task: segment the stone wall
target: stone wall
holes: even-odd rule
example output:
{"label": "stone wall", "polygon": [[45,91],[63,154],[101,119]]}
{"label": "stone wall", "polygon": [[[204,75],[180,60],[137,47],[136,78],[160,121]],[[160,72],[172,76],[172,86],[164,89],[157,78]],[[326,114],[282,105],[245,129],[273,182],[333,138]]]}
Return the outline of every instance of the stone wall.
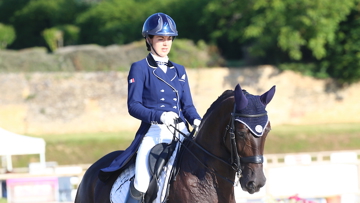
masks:
{"label": "stone wall", "polygon": [[[126,103],[127,95],[127,72],[88,72],[84,73],[72,72],[70,73],[6,73],[0,74],[0,127],[15,132],[25,134],[48,134],[78,132],[92,132],[107,131],[136,130],[140,122],[128,115]],[[276,93],[274,99],[267,107],[272,125],[290,124],[327,123],[360,122],[360,106],[358,102],[360,98],[358,91],[360,87],[360,83],[339,89],[329,80],[318,80],[289,71],[281,72],[270,66],[262,66],[255,68],[232,69],[227,68],[191,69],[187,70],[190,82],[194,102],[200,114],[204,114],[213,101],[227,89],[233,89],[237,83],[252,94],[261,94],[276,84]]]}

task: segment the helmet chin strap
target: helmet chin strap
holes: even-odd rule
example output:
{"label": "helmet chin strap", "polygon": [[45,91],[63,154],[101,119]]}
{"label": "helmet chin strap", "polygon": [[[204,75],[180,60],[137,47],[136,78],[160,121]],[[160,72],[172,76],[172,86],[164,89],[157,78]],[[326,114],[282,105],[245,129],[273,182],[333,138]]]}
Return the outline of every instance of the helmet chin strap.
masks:
{"label": "helmet chin strap", "polygon": [[151,48],[155,53],[157,56],[161,57],[156,51],[153,46],[152,43],[150,43],[147,39],[149,38],[146,38],[147,43],[149,44]]}

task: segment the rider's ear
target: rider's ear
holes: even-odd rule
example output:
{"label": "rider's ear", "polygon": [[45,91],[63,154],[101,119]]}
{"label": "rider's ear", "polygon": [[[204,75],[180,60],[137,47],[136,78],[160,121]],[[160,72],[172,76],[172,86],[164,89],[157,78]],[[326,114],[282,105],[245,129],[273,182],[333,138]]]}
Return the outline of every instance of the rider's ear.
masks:
{"label": "rider's ear", "polygon": [[248,105],[248,101],[243,92],[239,84],[237,84],[237,86],[235,88],[234,92],[236,107],[236,112],[238,112],[243,109]]}
{"label": "rider's ear", "polygon": [[275,84],[270,90],[264,93],[264,94],[260,96],[260,101],[266,106],[272,99],[275,93],[275,86],[276,88]]}

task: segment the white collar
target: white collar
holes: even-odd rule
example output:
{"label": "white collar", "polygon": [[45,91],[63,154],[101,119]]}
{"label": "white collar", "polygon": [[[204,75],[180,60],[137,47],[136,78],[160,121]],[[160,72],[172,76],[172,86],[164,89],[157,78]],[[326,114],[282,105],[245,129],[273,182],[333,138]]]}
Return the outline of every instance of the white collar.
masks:
{"label": "white collar", "polygon": [[164,57],[160,57],[155,55],[150,52],[150,53],[156,62],[157,61],[164,62],[168,62],[169,59],[168,56]]}

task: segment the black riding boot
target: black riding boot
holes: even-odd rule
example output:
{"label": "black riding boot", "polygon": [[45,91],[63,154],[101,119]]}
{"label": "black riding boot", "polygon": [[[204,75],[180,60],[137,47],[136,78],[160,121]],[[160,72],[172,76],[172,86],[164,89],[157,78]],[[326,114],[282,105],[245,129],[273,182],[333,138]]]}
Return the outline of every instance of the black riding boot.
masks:
{"label": "black riding boot", "polygon": [[144,195],[145,194],[137,190],[134,186],[134,180],[132,180],[130,184],[129,192],[126,198],[125,203],[142,203],[143,201]]}

